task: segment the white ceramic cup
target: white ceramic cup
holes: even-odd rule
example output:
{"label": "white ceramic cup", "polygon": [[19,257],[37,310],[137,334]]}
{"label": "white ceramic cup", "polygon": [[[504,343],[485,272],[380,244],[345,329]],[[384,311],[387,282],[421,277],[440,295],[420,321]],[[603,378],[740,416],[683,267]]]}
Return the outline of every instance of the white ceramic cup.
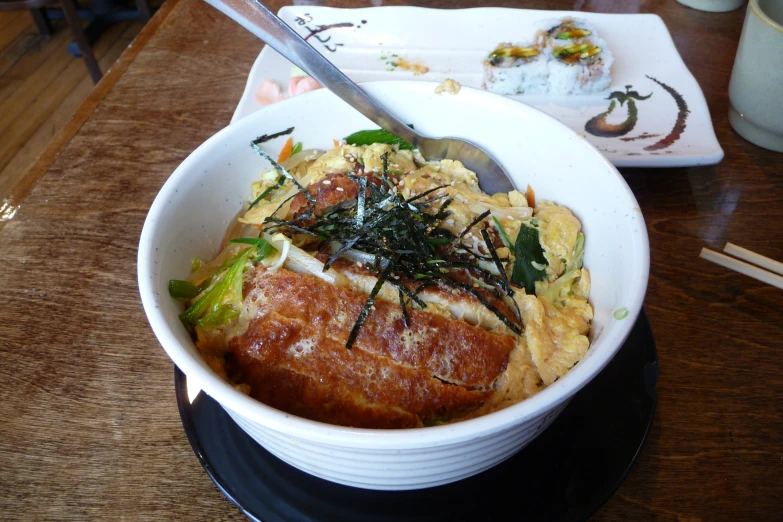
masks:
{"label": "white ceramic cup", "polygon": [[729,97],[730,101],[729,122],[736,132],[749,141],[759,146],[779,152],[783,152],[783,67],[783,0],[750,0],[745,19],[729,85]]}
{"label": "white ceramic cup", "polygon": [[716,12],[725,12],[734,10],[738,8],[743,4],[745,0],[676,0],[680,3],[686,6],[703,11]]}

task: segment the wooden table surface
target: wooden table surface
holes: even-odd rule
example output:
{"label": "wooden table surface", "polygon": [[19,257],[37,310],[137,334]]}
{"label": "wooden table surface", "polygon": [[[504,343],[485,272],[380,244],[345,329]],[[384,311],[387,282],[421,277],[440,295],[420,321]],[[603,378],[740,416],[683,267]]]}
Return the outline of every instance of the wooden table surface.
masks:
{"label": "wooden table surface", "polygon": [[[261,43],[200,0],[168,0],[42,157],[15,194],[16,213],[0,232],[0,519],[221,520],[245,518],[212,484],[193,454],[181,426],[174,395],[172,364],[153,336],[142,309],[136,283],[136,248],[146,212],[169,173],[200,143],[228,123]],[[594,520],[774,520],[783,512],[783,358],[781,354],[783,292],[697,258],[702,245],[719,249],[729,240],[777,259],[783,259],[783,156],[754,146],[734,133],[727,123],[727,86],[745,11],[704,14],[669,0],[494,1],[504,7],[580,9],[604,12],[653,12],[663,17],[682,56],[704,90],[725,159],[717,166],[622,172],[639,200],[649,228],[653,264],[645,306],[656,335],[660,362],[659,407],[643,453],[621,488],[595,516]],[[479,2],[441,0],[409,3],[434,7],[468,7]],[[381,1],[337,0],[322,4],[345,7],[377,6]],[[275,11],[285,3],[266,2]]]}

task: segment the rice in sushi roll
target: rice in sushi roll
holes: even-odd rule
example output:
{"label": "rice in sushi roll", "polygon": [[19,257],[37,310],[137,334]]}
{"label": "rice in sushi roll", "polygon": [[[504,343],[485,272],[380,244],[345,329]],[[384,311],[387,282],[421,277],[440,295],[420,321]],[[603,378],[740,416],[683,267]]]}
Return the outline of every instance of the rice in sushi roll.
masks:
{"label": "rice in sushi roll", "polygon": [[591,94],[605,91],[610,87],[611,79],[610,71],[613,59],[605,41],[598,36],[592,26],[580,19],[568,18],[543,22],[532,44],[521,44],[501,43],[484,61],[484,87],[491,92],[508,95],[519,94]]}
{"label": "rice in sushi roll", "polygon": [[520,93],[531,94],[545,94],[548,90],[547,80],[549,74],[547,64],[547,59],[539,47],[521,44],[500,43],[483,63],[484,69],[485,89],[500,94],[511,95]]}
{"label": "rice in sushi roll", "polygon": [[575,19],[564,19],[547,23],[548,28],[539,32],[535,41],[548,57],[548,77],[549,93],[566,95],[575,94],[590,94],[604,91],[609,88],[611,81],[610,71],[613,60],[611,53],[605,41],[598,36],[594,28],[583,20]]}

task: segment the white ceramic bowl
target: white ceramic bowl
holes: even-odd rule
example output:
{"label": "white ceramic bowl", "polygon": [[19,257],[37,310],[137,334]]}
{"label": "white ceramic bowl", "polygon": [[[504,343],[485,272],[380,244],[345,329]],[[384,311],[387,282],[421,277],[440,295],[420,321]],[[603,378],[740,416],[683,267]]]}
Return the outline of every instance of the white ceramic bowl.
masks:
{"label": "white ceramic bowl", "polygon": [[[143,306],[156,336],[175,364],[221,405],[241,427],[270,452],[297,468],[332,481],[362,488],[396,490],[424,488],[452,482],[483,471],[514,455],[552,422],[573,395],[601,371],[626,339],[642,306],[649,272],[649,247],[644,220],[632,192],[614,167],[581,136],[552,118],[524,104],[482,91],[463,88],[459,95],[434,95],[435,84],[416,82],[382,82],[363,85],[370,94],[425,135],[466,137],[487,148],[508,169],[518,187],[533,186],[538,200],[553,200],[572,209],[581,221],[586,238],[585,264],[592,276],[591,301],[595,309],[589,353],[566,376],[532,398],[501,411],[475,419],[443,426],[403,430],[374,430],[339,427],[295,417],[265,405],[235,390],[209,369],[177,316],[182,306],[168,296],[167,280],[186,277],[193,257],[207,259],[216,254],[224,232],[250,194],[250,185],[269,165],[248,146],[252,138],[295,126],[293,136],[307,147],[331,148],[332,142],[358,130],[376,127],[327,90],[314,91],[265,108],[218,132],[198,148],[172,174],[153,203],[143,229],[138,252],[138,280]],[[264,144],[269,153],[277,154],[285,138]],[[626,319],[616,320],[612,312],[623,307],[629,311]]]}

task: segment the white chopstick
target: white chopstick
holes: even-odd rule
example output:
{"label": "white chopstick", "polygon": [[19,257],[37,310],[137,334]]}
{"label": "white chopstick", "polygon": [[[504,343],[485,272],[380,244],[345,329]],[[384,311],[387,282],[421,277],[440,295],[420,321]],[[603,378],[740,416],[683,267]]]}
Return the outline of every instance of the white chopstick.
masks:
{"label": "white chopstick", "polygon": [[[769,284],[778,288],[783,289],[783,276],[774,274],[756,266],[708,249],[702,247],[700,257],[707,260],[753,278]],[[754,256],[763,257],[750,251],[743,249]],[[777,262],[767,258],[763,258],[776,264]]]}
{"label": "white chopstick", "polygon": [[753,264],[766,269],[780,275],[783,275],[783,263],[774,260],[738,246],[731,243],[727,243],[723,251],[728,254],[737,258],[742,259]]}

